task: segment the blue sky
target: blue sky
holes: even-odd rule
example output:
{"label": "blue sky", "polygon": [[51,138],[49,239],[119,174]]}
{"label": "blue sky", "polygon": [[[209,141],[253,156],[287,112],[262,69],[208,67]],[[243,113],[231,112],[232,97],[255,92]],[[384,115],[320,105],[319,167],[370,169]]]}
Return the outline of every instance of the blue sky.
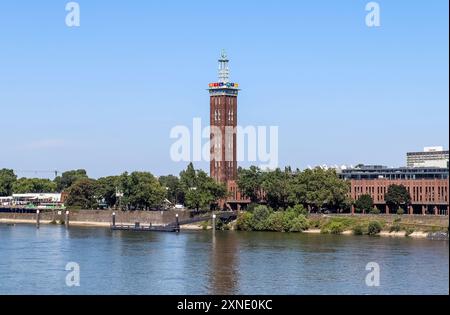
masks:
{"label": "blue sky", "polygon": [[[405,164],[405,153],[430,145],[449,146],[448,4],[446,0],[420,1],[378,1],[381,7],[381,28],[368,28],[365,24],[365,1],[352,0],[264,1],[205,1],[118,1],[90,0],[78,1],[81,9],[81,27],[69,29],[65,24],[65,1],[9,1],[0,3],[0,124],[3,134],[0,147],[0,166],[20,170],[63,170],[85,168],[94,177],[136,170],[148,170],[157,175],[180,172],[187,164],[171,162],[169,150],[174,140],[169,138],[170,129],[177,125],[191,126],[193,117],[201,117],[205,124],[209,117],[208,83],[216,79],[217,59],[222,48],[226,49],[231,60],[231,76],[241,87],[238,112],[240,125],[279,125],[279,164],[302,168],[309,165],[366,163],[400,166]],[[25,176],[49,176],[51,174],[18,173]],[[208,170],[208,163],[199,163],[195,166]]]}

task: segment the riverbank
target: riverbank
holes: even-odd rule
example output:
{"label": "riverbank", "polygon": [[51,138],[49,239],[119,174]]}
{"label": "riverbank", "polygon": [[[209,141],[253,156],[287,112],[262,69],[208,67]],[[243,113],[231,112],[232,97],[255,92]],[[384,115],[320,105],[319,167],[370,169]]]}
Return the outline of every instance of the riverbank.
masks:
{"label": "riverbank", "polygon": [[[377,235],[385,237],[431,238],[433,233],[448,232],[448,217],[442,216],[398,215],[323,215],[312,214],[308,216],[309,228],[302,232],[309,234],[330,233],[346,235],[355,234],[355,227],[361,228],[364,235],[370,222],[375,221],[380,222],[381,230]],[[70,226],[85,227],[109,228],[112,222],[112,213],[116,213],[116,224],[124,224],[133,225],[136,221],[141,224],[164,225],[175,222],[177,214],[180,220],[190,219],[189,211],[166,211],[162,212],[132,211],[90,210],[71,210],[69,218]],[[0,213],[0,224],[36,224],[36,214],[24,213]],[[40,224],[64,224],[65,214],[56,212],[43,212],[40,216]],[[181,226],[181,230],[200,230],[211,229],[211,221],[209,224],[197,223]],[[331,231],[330,226],[336,227],[336,223],[339,227],[338,231]],[[232,230],[236,228],[235,222],[227,227]]]}
{"label": "riverbank", "polygon": [[[386,230],[382,231],[377,235],[385,237],[406,237],[419,238],[424,239],[429,237],[430,233],[420,231],[414,232],[408,235],[406,231],[392,232]],[[308,229],[310,230],[303,231],[303,233],[308,234],[323,234],[321,230],[319,229]],[[346,230],[339,234],[344,235],[354,235],[353,231],[349,230]]]}

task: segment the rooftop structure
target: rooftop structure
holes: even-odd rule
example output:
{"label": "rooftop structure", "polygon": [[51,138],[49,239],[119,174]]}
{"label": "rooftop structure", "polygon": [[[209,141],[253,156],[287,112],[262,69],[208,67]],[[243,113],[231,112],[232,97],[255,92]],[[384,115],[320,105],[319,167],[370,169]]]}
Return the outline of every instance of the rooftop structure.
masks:
{"label": "rooftop structure", "polygon": [[407,152],[407,167],[434,167],[449,168],[449,151],[444,149],[442,146],[437,146],[435,147],[425,147],[422,152]]}

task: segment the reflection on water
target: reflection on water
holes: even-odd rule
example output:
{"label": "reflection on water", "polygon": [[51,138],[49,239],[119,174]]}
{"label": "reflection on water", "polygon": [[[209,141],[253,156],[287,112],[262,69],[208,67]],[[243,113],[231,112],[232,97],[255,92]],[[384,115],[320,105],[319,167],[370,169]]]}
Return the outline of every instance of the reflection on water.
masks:
{"label": "reflection on water", "polygon": [[[219,231],[193,231],[177,233],[139,233],[114,231],[108,229],[74,228],[66,229],[60,226],[42,226],[38,231],[32,226],[18,225],[14,226],[0,226],[0,294],[448,294],[449,268],[448,242],[397,238],[363,237],[301,234]],[[365,285],[366,263],[376,261],[381,267],[381,287],[371,289]],[[81,286],[68,288],[65,284],[65,264],[73,261],[80,265]]]}
{"label": "reflection on water", "polygon": [[212,231],[212,249],[210,254],[211,260],[209,271],[210,285],[208,292],[210,294],[222,294],[229,295],[238,293],[238,289],[237,285],[239,281],[238,263],[238,244],[237,233],[230,233],[216,232]]}

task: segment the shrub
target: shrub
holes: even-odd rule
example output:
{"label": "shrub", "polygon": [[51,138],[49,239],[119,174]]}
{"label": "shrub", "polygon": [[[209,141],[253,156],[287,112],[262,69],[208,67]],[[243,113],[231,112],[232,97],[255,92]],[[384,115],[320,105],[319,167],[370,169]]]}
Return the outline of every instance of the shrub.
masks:
{"label": "shrub", "polygon": [[342,234],[342,233],[344,230],[344,225],[340,222],[331,222],[328,227],[329,233],[334,234]]}
{"label": "shrub", "polygon": [[294,220],[298,215],[293,211],[291,210],[289,211],[287,211],[283,212],[283,230],[286,231],[290,231],[291,228]]}
{"label": "shrub", "polygon": [[275,212],[271,213],[267,219],[267,221],[264,225],[266,230],[271,231],[283,232],[284,230],[285,222],[284,213],[280,211]]}
{"label": "shrub", "polygon": [[250,203],[247,207],[246,211],[247,209],[247,211],[252,213],[254,210],[258,205],[257,203]]}
{"label": "shrub", "polygon": [[203,230],[207,230],[208,228],[208,223],[209,222],[205,221],[201,223],[201,226]]}
{"label": "shrub", "polygon": [[406,231],[405,236],[410,236],[415,230],[413,228],[409,227],[404,231]]}
{"label": "shrub", "polygon": [[301,232],[308,229],[309,227],[309,222],[307,218],[303,215],[299,215],[292,220],[290,230],[288,231],[293,232]]}
{"label": "shrub", "polygon": [[364,229],[362,225],[361,224],[357,224],[359,225],[354,226],[352,231],[353,231],[354,236],[355,235],[363,235],[364,233]]}
{"label": "shrub", "polygon": [[404,210],[402,208],[398,208],[397,213],[397,215],[403,215],[404,214]]}
{"label": "shrub", "polygon": [[267,229],[267,221],[272,212],[272,210],[266,206],[262,205],[255,207],[254,211],[253,212],[253,216],[251,222],[251,229],[259,231],[263,231]]}
{"label": "shrub", "polygon": [[370,214],[375,214],[376,215],[380,214],[380,210],[377,208],[373,208],[370,212]]}
{"label": "shrub", "polygon": [[401,220],[401,219],[402,218],[399,217],[395,218],[393,222],[395,223],[399,223]]}
{"label": "shrub", "polygon": [[368,227],[368,234],[371,235],[376,235],[380,233],[382,228],[382,226],[380,222],[376,221],[370,221]]}
{"label": "shrub", "polygon": [[319,219],[311,219],[310,222],[310,227],[317,228],[321,228],[321,220]]}
{"label": "shrub", "polygon": [[64,220],[60,220],[59,224],[61,225],[65,225],[65,221]]}
{"label": "shrub", "polygon": [[52,221],[51,220],[49,224],[56,225],[57,223],[57,222],[54,218]]}
{"label": "shrub", "polygon": [[395,232],[399,232],[401,230],[401,226],[397,223],[393,224],[390,228],[390,233]]}
{"label": "shrub", "polygon": [[237,230],[246,231],[251,231],[252,229],[252,225],[253,217],[252,213],[248,212],[243,212],[245,213],[242,213],[238,216],[236,224],[236,228]]}

